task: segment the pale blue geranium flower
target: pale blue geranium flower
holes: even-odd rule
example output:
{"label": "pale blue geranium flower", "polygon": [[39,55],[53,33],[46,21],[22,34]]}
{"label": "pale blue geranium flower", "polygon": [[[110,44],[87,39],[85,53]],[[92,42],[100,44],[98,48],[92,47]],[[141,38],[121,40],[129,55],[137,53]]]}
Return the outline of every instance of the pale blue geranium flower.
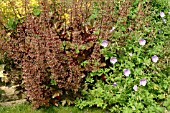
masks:
{"label": "pale blue geranium flower", "polygon": [[155,71],[153,71],[153,74],[157,74],[157,72]]}
{"label": "pale blue geranium flower", "polygon": [[115,30],[115,27],[111,27],[113,28],[109,31],[112,32]]}
{"label": "pale blue geranium flower", "polygon": [[152,62],[156,63],[157,62],[159,58],[158,59],[157,55],[153,55],[155,56],[152,56]]}
{"label": "pale blue geranium flower", "polygon": [[141,38],[138,42],[139,42],[139,45],[144,46],[146,44],[146,40],[145,40]]}
{"label": "pale blue geranium flower", "polygon": [[117,86],[117,83],[115,82],[114,81],[113,86]]}
{"label": "pale blue geranium flower", "polygon": [[160,30],[158,30],[159,35],[162,31]]}
{"label": "pale blue geranium flower", "polygon": [[103,40],[101,44],[101,46],[106,47],[108,46],[108,41],[107,40]]}
{"label": "pale blue geranium flower", "polygon": [[137,85],[134,85],[133,88],[134,91],[137,91],[137,87],[138,89]]}
{"label": "pale blue geranium flower", "polygon": [[141,79],[140,82],[140,86],[146,86],[147,80],[145,79]]}
{"label": "pale blue geranium flower", "polygon": [[166,19],[162,18],[163,23],[167,24],[166,23]]}
{"label": "pale blue geranium flower", "polygon": [[117,62],[117,58],[115,57],[111,57],[110,60],[111,63],[114,64]]}
{"label": "pale blue geranium flower", "polygon": [[129,76],[131,72],[130,69],[124,69],[123,71],[125,76],[128,77]]}
{"label": "pale blue geranium flower", "polygon": [[130,53],[129,52],[129,56],[132,56],[134,54]]}
{"label": "pale blue geranium flower", "polygon": [[160,16],[163,18],[165,16],[164,12],[160,12]]}

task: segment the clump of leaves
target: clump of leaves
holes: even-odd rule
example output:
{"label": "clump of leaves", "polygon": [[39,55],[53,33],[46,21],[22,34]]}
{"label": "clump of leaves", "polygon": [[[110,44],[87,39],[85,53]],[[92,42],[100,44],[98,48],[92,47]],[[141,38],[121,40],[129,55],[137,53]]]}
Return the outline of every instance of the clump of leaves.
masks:
{"label": "clump of leaves", "polygon": [[43,0],[37,10],[41,12],[31,14],[27,14],[24,21],[16,25],[16,29],[14,29],[9,37],[4,41],[2,48],[7,54],[8,57],[13,59],[15,65],[21,66],[23,75],[21,76],[23,80],[22,82],[24,85],[27,95],[28,100],[32,102],[35,108],[37,108],[43,105],[47,105],[48,106],[50,102],[58,106],[58,102],[62,102],[63,106],[66,103],[70,104],[74,103],[72,101],[78,96],[78,92],[80,88],[82,82],[87,73],[99,69],[102,57],[100,53],[100,45],[97,41],[99,36],[94,34],[94,26],[89,23],[85,23],[83,15],[80,17],[76,11],[78,9],[73,6],[75,12],[71,11],[71,16],[77,17],[69,20],[71,24],[67,24],[68,19],[62,16],[67,14],[64,9],[62,10],[57,10],[56,7],[62,7],[62,4],[55,3],[49,4]]}
{"label": "clump of leaves", "polygon": [[[117,1],[113,5],[116,9],[111,11],[112,18],[116,18],[114,22],[116,28],[111,30],[111,35],[108,34],[108,43],[103,42],[103,46],[106,46],[101,51],[105,58],[106,62],[106,67],[103,68],[89,74],[86,78],[84,86],[86,87],[82,90],[83,98],[77,98],[76,106],[80,108],[96,106],[104,109],[108,109],[112,112],[123,112],[127,113],[134,112],[163,112],[165,108],[169,109],[168,101],[169,97],[169,78],[168,74],[169,66],[169,62],[166,60],[169,59],[169,53],[167,50],[167,43],[169,43],[169,39],[168,36],[170,35],[168,29],[169,22],[170,16],[167,11],[168,7],[164,6],[160,7],[156,6],[154,2],[140,1],[135,1],[126,0],[121,2]],[[159,14],[163,7],[165,8],[165,17],[161,18]],[[98,80],[98,76],[102,76],[102,79]],[[110,2],[105,2],[109,7]],[[104,21],[103,24],[104,26],[105,22],[109,23],[109,21]],[[166,23],[162,20],[166,18]],[[157,31],[161,29],[161,33]],[[160,52],[164,50],[167,52]]]}

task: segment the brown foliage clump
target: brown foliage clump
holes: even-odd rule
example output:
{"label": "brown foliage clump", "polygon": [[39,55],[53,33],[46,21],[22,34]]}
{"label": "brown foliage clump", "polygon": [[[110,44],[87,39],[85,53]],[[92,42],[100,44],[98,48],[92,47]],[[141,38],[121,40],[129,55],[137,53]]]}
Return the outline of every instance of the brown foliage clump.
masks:
{"label": "brown foliage clump", "polygon": [[[101,60],[100,50],[100,46],[97,42],[98,36],[93,34],[95,27],[88,23],[81,24],[84,22],[87,15],[83,17],[84,12],[80,17],[76,12],[71,11],[71,17],[73,16],[77,18],[70,18],[70,25],[66,24],[66,19],[62,18],[62,14],[66,13],[55,9],[56,8],[55,4],[48,4],[44,2],[41,2],[41,13],[38,17],[31,14],[27,14],[24,22],[17,24],[16,30],[12,31],[10,38],[2,43],[2,49],[8,53],[7,55],[14,60],[14,63],[21,66],[23,74],[22,77],[24,86],[27,93],[27,97],[33,104],[35,108],[37,108],[43,105],[49,105],[50,102],[56,102],[62,98],[65,98],[60,94],[67,95],[69,90],[72,95],[72,93],[76,94],[81,85],[81,83],[87,72],[93,71],[99,68]],[[58,96],[57,101],[53,99],[55,94],[62,90]],[[86,61],[89,62],[85,65],[81,64]],[[62,8],[62,5],[59,4],[59,7]],[[76,96],[71,95],[75,99]],[[50,6],[53,11],[51,12]]]}

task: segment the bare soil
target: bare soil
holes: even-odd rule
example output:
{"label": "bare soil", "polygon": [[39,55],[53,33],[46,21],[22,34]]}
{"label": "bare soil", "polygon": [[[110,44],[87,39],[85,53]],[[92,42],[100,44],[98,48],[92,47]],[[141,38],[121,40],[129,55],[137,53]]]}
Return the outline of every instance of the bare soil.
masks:
{"label": "bare soil", "polygon": [[25,97],[23,93],[23,95],[18,95],[16,92],[16,87],[18,86],[10,86],[12,87],[4,86],[0,86],[0,106],[9,106],[18,104],[26,102],[26,99],[23,97]]}

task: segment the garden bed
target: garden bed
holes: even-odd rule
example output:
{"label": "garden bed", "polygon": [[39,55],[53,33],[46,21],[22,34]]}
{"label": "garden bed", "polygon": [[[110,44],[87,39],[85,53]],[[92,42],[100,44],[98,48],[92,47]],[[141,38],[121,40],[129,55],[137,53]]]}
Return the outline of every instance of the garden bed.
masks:
{"label": "garden bed", "polygon": [[[0,31],[0,47],[2,50],[0,60],[1,69],[0,74],[1,80],[5,80],[8,85],[2,85],[1,90],[1,102],[7,102],[7,104],[19,103],[12,101],[27,98],[28,101],[31,102],[34,108],[49,107],[53,105],[57,107],[61,106],[73,106],[81,109],[95,107],[111,112],[136,113],[145,112],[143,113],[153,112],[157,113],[162,112],[167,112],[164,110],[170,110],[170,61],[170,37],[170,1],[166,0],[103,0],[85,1],[81,0],[47,1],[43,0],[32,2],[21,2],[23,1],[12,2],[7,0],[3,2],[1,9],[2,12],[0,20],[2,33]],[[16,90],[13,84],[18,84]],[[11,4],[9,8],[4,6]]]}

